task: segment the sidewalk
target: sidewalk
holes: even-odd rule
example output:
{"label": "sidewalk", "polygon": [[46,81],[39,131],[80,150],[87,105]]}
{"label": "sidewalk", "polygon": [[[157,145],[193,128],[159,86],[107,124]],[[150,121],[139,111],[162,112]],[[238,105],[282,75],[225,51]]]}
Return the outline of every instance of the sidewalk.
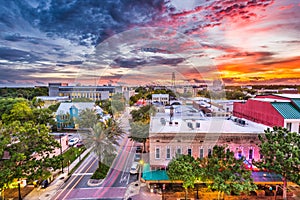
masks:
{"label": "sidewalk", "polygon": [[150,192],[146,185],[146,183],[142,183],[138,181],[134,182],[132,182],[132,183],[128,185],[124,198],[124,200],[130,200],[128,199],[135,200],[161,200],[162,198],[163,197],[159,194],[155,194]]}
{"label": "sidewalk", "polygon": [[[56,180],[52,181],[48,187],[44,189],[38,188],[36,188],[22,199],[25,200],[50,200],[56,193],[59,189],[69,177],[71,175],[68,175],[68,167],[65,167],[64,169],[64,173],[60,173],[55,179]],[[80,158],[84,158],[89,152],[92,149],[86,149],[75,161],[70,164],[69,168],[70,172],[80,161]]]}

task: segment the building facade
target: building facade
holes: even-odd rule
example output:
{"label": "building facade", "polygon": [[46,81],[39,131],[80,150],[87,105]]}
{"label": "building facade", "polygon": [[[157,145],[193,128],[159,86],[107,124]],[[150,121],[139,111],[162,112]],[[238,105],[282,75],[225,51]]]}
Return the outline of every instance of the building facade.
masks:
{"label": "building facade", "polygon": [[72,102],[74,103],[68,102],[65,102],[61,103],[56,113],[57,130],[58,129],[76,129],[78,128],[78,124],[76,123],[76,119],[78,119],[81,111],[88,109],[94,110],[97,111],[94,103],[92,102]]}
{"label": "building facade", "polygon": [[201,158],[212,155],[213,146],[218,145],[224,145],[229,150],[233,152],[237,158],[245,157],[247,163],[251,165],[252,160],[260,160],[259,148],[258,146],[260,142],[258,138],[258,135],[263,133],[267,126],[248,121],[244,123],[239,120],[217,117],[201,117],[198,112],[196,114],[191,106],[189,113],[189,108],[181,109],[183,113],[176,113],[171,117],[166,113],[158,113],[152,117],[150,122],[149,139],[149,163],[152,170],[166,168],[171,159],[175,157],[178,154],[189,154],[197,158]]}
{"label": "building facade", "polygon": [[152,94],[152,104],[157,104],[164,105],[169,104],[169,94]]}
{"label": "building facade", "polygon": [[127,101],[133,94],[134,96],[134,92],[135,91],[130,88],[122,86],[74,86],[70,86],[66,83],[49,83],[49,96],[66,96],[70,98],[71,100],[77,98],[86,98],[91,99],[95,101],[98,100],[104,100],[109,99],[111,98],[113,94],[119,93],[123,94]]}

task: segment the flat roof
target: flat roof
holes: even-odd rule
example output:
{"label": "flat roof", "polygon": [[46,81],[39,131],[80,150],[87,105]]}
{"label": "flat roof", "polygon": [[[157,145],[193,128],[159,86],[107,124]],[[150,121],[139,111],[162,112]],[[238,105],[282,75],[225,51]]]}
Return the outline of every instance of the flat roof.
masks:
{"label": "flat roof", "polygon": [[247,133],[252,133],[257,134],[264,133],[264,130],[271,127],[261,124],[256,123],[245,119],[241,119],[234,117],[229,118],[221,117],[204,117],[201,113],[194,110],[190,110],[190,112],[184,112],[178,113],[174,112],[174,116],[172,118],[170,123],[170,117],[169,113],[157,113],[155,116],[151,117],[150,126],[149,132],[154,134],[161,133],[230,133],[234,134]]}
{"label": "flat roof", "polygon": [[300,94],[272,94],[274,95],[288,98],[293,98],[291,99],[295,98],[299,98],[300,100]]}
{"label": "flat roof", "polygon": [[266,102],[292,102],[289,100],[281,100],[273,98],[251,98],[251,100],[261,101]]}

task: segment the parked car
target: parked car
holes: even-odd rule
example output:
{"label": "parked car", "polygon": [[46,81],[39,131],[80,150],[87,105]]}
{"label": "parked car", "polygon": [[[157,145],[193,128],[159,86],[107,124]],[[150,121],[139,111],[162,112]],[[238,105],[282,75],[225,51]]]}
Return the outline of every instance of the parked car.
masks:
{"label": "parked car", "polygon": [[142,153],[142,146],[137,146],[136,149],[136,153]]}
{"label": "parked car", "polygon": [[43,180],[41,183],[41,188],[45,188],[48,187],[49,183],[48,180]]}
{"label": "parked car", "polygon": [[138,161],[137,162],[141,160],[141,154],[140,153],[136,153],[134,157],[134,161]]}
{"label": "parked car", "polygon": [[139,170],[139,164],[136,162],[134,162],[131,167],[130,172],[130,174],[137,174]]}
{"label": "parked car", "polygon": [[80,147],[84,146],[84,143],[81,141],[79,141],[76,145],[76,147]]}
{"label": "parked car", "polygon": [[73,138],[69,140],[68,143],[69,146],[73,146],[79,142],[79,138]]}

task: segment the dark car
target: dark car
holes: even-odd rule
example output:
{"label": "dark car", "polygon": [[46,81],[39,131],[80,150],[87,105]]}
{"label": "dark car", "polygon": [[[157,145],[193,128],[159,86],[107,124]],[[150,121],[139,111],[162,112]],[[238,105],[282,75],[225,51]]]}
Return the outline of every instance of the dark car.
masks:
{"label": "dark car", "polygon": [[48,180],[43,180],[41,183],[41,188],[45,188],[48,187],[49,183]]}
{"label": "dark car", "polygon": [[137,146],[136,149],[136,153],[142,153],[142,146]]}
{"label": "dark car", "polygon": [[134,161],[136,161],[137,162],[141,160],[141,154],[140,153],[136,153],[134,157]]}

